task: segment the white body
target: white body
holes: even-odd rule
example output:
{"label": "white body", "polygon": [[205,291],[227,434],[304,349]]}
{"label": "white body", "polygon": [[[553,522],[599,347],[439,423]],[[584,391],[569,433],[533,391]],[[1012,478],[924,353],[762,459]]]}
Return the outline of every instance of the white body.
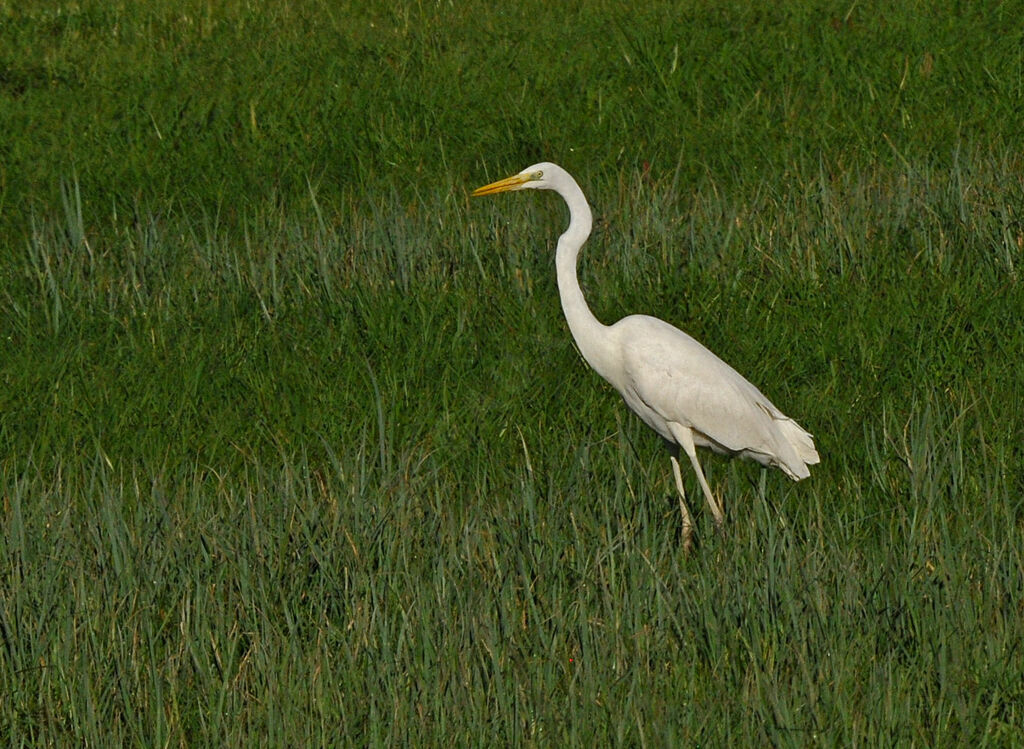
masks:
{"label": "white body", "polygon": [[617,349],[618,366],[594,367],[620,393],[627,404],[644,422],[669,442],[676,442],[672,425],[692,430],[693,444],[710,448],[716,452],[750,458],[766,466],[778,466],[794,481],[810,476],[808,465],[819,462],[811,436],[778,409],[758,389],[710,351],[686,333],[659,319],[641,315],[632,315],[607,328],[609,340]]}

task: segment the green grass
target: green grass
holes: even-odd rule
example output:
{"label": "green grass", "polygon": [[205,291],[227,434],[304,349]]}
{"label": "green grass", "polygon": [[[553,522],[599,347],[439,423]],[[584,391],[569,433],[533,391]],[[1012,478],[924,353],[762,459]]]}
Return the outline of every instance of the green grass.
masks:
{"label": "green grass", "polygon": [[[962,7],[696,2],[637,11],[594,0],[573,6],[468,4],[10,3],[0,2],[0,728],[11,746],[666,745],[1017,746],[1024,740],[1024,381],[1021,377],[1024,243],[1024,32],[1021,3],[981,3]],[[729,517],[722,535],[698,509],[697,549],[685,556],[668,462],[659,442],[578,357],[558,308],[551,247],[566,218],[556,198],[541,193],[470,201],[468,190],[545,158],[575,172],[595,207],[596,229],[582,256],[581,277],[595,313],[607,323],[633,311],[656,314],[695,334],[815,434],[823,462],[799,485],[749,463],[703,458]]]}

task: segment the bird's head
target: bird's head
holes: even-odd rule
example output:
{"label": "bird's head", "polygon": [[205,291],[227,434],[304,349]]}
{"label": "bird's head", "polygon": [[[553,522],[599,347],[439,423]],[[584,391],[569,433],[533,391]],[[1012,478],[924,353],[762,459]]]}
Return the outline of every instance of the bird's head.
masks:
{"label": "bird's head", "polygon": [[509,191],[514,191],[524,189],[558,189],[561,180],[569,175],[560,167],[550,162],[542,162],[528,167],[517,174],[481,187],[473,191],[472,196],[484,196]]}

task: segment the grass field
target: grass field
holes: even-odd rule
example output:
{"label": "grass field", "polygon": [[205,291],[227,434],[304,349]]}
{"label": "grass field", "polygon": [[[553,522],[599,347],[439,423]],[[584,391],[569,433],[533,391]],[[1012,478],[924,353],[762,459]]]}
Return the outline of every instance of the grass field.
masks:
{"label": "grass field", "polygon": [[[566,4],[303,2],[0,2],[0,732],[11,746],[722,746],[1018,746],[1024,743],[1024,286],[1024,3],[756,3],[696,0],[630,9],[602,0]],[[595,231],[581,258],[581,280],[596,315],[607,323],[632,312],[653,313],[693,333],[814,434],[823,460],[801,484],[747,462],[702,458],[728,518],[716,535],[691,472],[683,473],[697,518],[697,548],[684,555],[669,463],[658,440],[578,357],[558,306],[552,251],[565,208],[549,193],[470,200],[469,190],[540,160],[558,161],[575,174],[595,207]]]}

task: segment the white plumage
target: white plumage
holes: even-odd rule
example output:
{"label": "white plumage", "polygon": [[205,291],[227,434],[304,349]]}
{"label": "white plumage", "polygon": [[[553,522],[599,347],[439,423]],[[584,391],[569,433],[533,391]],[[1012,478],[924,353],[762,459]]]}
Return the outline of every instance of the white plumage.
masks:
{"label": "white plumage", "polygon": [[576,274],[577,255],[590,233],[593,218],[584,194],[573,178],[563,168],[548,162],[532,165],[518,174],[475,190],[476,196],[521,189],[550,189],[562,196],[570,210],[570,226],[557,240],[556,263],[559,294],[570,330],[585,360],[621,394],[628,406],[672,447],[671,463],[679,494],[685,546],[689,546],[693,529],[677,460],[678,447],[688,454],[717,525],[723,522],[723,513],[704,476],[694,447],[706,447],[716,452],[753,459],[765,466],[776,466],[796,481],[810,476],[809,466],[820,462],[812,436],[774,406],[762,392],[694,338],[659,318],[633,314],[608,327],[599,322],[586,305]]}

